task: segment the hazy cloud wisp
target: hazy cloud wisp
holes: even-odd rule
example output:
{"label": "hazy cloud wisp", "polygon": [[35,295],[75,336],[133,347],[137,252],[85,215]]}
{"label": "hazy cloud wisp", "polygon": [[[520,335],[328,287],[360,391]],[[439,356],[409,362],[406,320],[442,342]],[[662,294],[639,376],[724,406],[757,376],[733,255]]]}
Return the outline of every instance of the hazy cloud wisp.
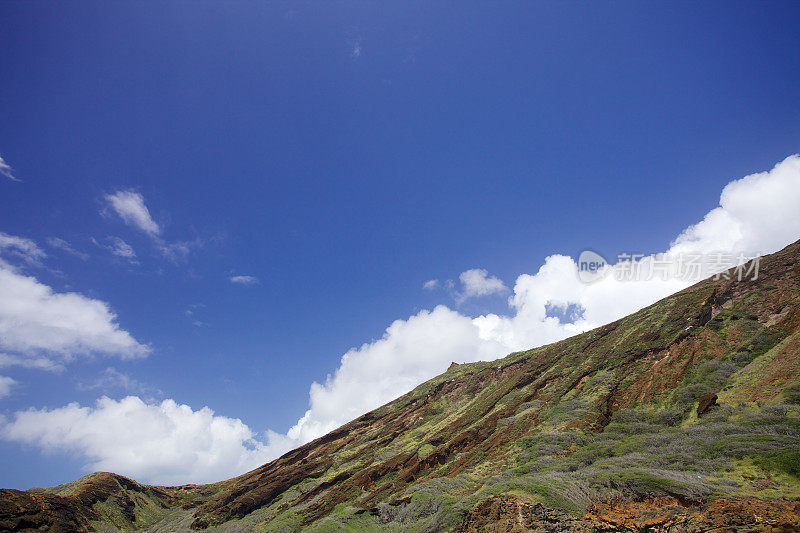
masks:
{"label": "hazy cloud wisp", "polygon": [[4,176],[14,181],[22,181],[15,177],[13,173],[13,169],[7,164],[0,155],[0,175]]}
{"label": "hazy cloud wisp", "polygon": [[89,259],[89,255],[83,252],[76,250],[70,243],[63,239],[56,237],[50,237],[45,241],[52,247],[58,249],[85,261]]}
{"label": "hazy cloud wisp", "polygon": [[257,277],[248,275],[236,275],[229,278],[232,283],[247,286],[256,284],[260,283]]}
{"label": "hazy cloud wisp", "polygon": [[161,229],[158,224],[153,220],[141,194],[130,190],[126,190],[106,195],[105,199],[109,207],[127,224],[142,231],[151,236],[159,236]]}

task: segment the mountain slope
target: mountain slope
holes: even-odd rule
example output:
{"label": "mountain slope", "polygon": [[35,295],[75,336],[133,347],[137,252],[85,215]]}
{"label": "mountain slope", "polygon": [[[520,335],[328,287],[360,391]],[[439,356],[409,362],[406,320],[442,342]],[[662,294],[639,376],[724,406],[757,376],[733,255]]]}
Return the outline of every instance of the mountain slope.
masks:
{"label": "mountain slope", "polygon": [[39,526],[81,529],[148,528],[153,531],[185,529],[280,531],[353,529],[414,531],[639,530],[667,531],[677,524],[702,530],[714,527],[800,529],[800,445],[800,241],[761,260],[758,280],[706,280],[621,320],[568,339],[491,362],[457,365],[398,399],[245,475],[208,486],[148,487],[112,474],[91,475],[67,487],[25,492],[5,490],[0,493],[0,528],[15,530]]}

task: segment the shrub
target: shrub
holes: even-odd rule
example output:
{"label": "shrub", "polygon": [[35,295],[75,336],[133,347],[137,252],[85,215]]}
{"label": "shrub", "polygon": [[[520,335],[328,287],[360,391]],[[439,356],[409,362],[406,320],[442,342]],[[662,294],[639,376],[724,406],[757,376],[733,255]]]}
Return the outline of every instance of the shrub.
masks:
{"label": "shrub", "polygon": [[783,392],[783,399],[785,403],[790,404],[800,404],[800,384],[796,384],[785,388]]}
{"label": "shrub", "polygon": [[753,462],[758,466],[764,470],[782,472],[794,477],[800,479],[800,449],[794,447],[780,451],[766,452],[753,456]]}

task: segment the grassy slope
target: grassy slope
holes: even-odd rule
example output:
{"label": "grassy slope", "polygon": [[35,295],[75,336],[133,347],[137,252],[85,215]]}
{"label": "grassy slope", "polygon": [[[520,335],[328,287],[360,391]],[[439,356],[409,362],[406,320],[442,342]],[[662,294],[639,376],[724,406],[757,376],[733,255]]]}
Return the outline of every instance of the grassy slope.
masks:
{"label": "grassy slope", "polygon": [[[261,531],[309,529],[316,532],[340,529],[431,531],[455,526],[470,508],[494,494],[513,492],[574,513],[584,513],[594,499],[664,494],[689,502],[720,497],[800,498],[797,449],[800,434],[798,325],[800,321],[798,245],[762,261],[762,275],[756,282],[705,281],[615,323],[552,345],[511,355],[496,362],[459,365],[395,401],[344,427],[327,440],[311,444],[302,459],[314,465],[302,478],[288,480],[285,489],[267,496],[239,481],[197,511],[200,526],[246,517],[245,523]],[[698,398],[707,393],[718,393],[720,405],[698,419],[695,411]],[[284,473],[291,469],[291,461],[276,470]],[[242,505],[248,496],[257,503]]]}
{"label": "grassy slope", "polygon": [[[759,280],[744,282],[707,280],[614,323],[566,340],[490,362],[458,365],[407,394],[329,434],[245,475],[213,485],[154,489],[137,485],[124,490],[135,501],[131,513],[121,513],[120,494],[88,502],[98,528],[148,528],[152,531],[173,531],[190,527],[226,531],[328,531],[337,530],[436,531],[455,527],[470,509],[493,495],[510,492],[580,516],[598,499],[668,495],[686,503],[722,497],[800,499],[798,475],[800,425],[800,242],[763,259]],[[706,393],[717,393],[719,404],[699,418],[696,413],[697,400]],[[60,489],[69,502],[75,486]]]}

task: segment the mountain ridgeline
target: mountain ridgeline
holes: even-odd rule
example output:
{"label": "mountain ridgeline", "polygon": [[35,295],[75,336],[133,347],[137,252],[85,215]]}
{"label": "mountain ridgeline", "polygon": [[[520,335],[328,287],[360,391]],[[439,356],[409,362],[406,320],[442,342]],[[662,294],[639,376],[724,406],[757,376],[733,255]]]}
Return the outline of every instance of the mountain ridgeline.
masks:
{"label": "mountain ridgeline", "polygon": [[172,487],[147,486],[115,474],[97,473],[51,489],[0,490],[0,530],[99,531],[138,530],[281,531],[586,531],[800,531],[800,242],[761,259],[758,279],[708,279],[615,322],[565,340],[489,362],[452,365],[448,371],[399,398],[286,455],[239,477],[213,484]]}

